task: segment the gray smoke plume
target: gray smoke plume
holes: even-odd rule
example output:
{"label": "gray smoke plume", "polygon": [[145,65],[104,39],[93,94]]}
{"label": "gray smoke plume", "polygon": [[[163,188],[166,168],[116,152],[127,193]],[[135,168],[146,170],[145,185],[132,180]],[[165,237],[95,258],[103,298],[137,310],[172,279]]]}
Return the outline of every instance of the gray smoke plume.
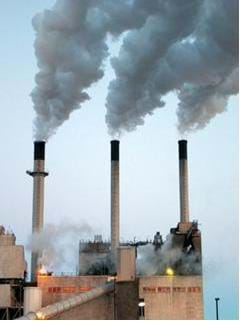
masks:
{"label": "gray smoke plume", "polygon": [[36,32],[35,51],[38,61],[38,66],[40,70],[36,76],[35,80],[37,85],[31,94],[37,116],[35,120],[35,138],[47,140],[65,120],[69,118],[71,112],[80,107],[80,104],[89,99],[85,89],[104,76],[101,67],[102,62],[107,54],[107,48],[103,40],[105,35],[100,28],[97,27],[98,22],[94,21],[95,25],[89,25],[89,17],[88,12],[93,2],[84,0],[78,1],[67,0],[69,1],[58,1],[51,10],[46,10],[42,13],[36,15],[33,19],[33,26]]}
{"label": "gray smoke plume", "polygon": [[168,267],[173,268],[174,274],[181,275],[198,275],[202,273],[201,268],[201,259],[198,252],[187,253],[183,252],[181,248],[177,248],[172,246],[172,240],[170,235],[160,249],[156,249],[152,244],[148,244],[144,246],[138,247],[137,254],[137,275],[144,275],[148,276],[153,275],[165,275]]}
{"label": "gray smoke plume", "polygon": [[[228,98],[238,92],[238,27],[238,0],[205,0],[197,1],[187,0],[181,1],[169,0],[167,1],[154,1],[162,4],[162,7],[150,14],[143,27],[128,33],[125,38],[118,57],[111,60],[117,78],[110,83],[107,101],[107,111],[106,120],[111,134],[132,130],[144,123],[144,117],[148,114],[152,114],[155,108],[164,106],[163,96],[172,91],[176,91],[179,99],[178,114],[178,130],[182,132],[202,128],[217,114],[225,110]],[[151,5],[153,1],[145,1],[146,6]]]}
{"label": "gray smoke plume", "polygon": [[135,11],[130,1],[126,0],[119,2],[108,0],[97,1],[95,0],[83,0],[79,1],[71,0],[58,0],[51,10],[46,10],[42,13],[38,14],[34,17],[32,22],[36,33],[35,48],[35,52],[40,70],[35,77],[36,86],[31,94],[37,116],[34,123],[35,139],[47,140],[57,129],[64,121],[68,119],[73,111],[81,107],[82,103],[90,98],[86,90],[94,83],[103,77],[104,73],[103,68],[103,63],[108,54],[108,48],[106,44],[106,38],[108,31],[114,36],[118,35],[129,28],[137,27],[141,25],[146,17],[145,13]]}
{"label": "gray smoke plume", "polygon": [[59,225],[48,224],[44,227],[42,231],[38,233],[34,233],[28,240],[27,249],[34,252],[39,253],[41,256],[38,263],[44,265],[49,271],[54,270],[54,272],[75,272],[75,268],[78,266],[78,262],[79,256],[78,257],[79,247],[79,240],[82,238],[90,239],[93,235],[93,232],[91,227],[86,223],[82,224],[72,224],[68,222],[63,222]]}
{"label": "gray smoke plume", "polygon": [[36,75],[36,86],[31,95],[36,113],[35,126],[35,139],[47,140],[70,115],[90,98],[86,90],[104,76],[104,62],[109,54],[107,40],[111,37],[117,37],[123,33],[124,39],[118,58],[112,58],[112,65],[115,71],[116,77],[110,84],[106,105],[107,109],[106,120],[110,133],[115,134],[135,129],[139,125],[143,124],[145,115],[153,113],[155,108],[164,106],[163,96],[169,92],[176,91],[180,101],[178,110],[179,130],[184,131],[204,127],[211,118],[224,110],[229,96],[237,93],[238,88],[235,78],[238,72],[238,0],[232,0],[123,0],[119,1],[111,0],[58,0],[51,10],[46,10],[33,18],[33,26],[36,32],[35,51],[40,71]]}

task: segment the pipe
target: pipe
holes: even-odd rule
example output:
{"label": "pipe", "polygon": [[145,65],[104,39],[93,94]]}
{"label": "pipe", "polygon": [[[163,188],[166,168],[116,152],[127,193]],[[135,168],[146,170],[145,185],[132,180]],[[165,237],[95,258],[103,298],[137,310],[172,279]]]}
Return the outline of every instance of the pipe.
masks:
{"label": "pipe", "polygon": [[[27,171],[27,175],[28,174],[33,177],[33,198],[32,221],[32,234],[37,233],[41,231],[43,227],[44,217],[44,178],[49,174],[45,170],[45,141],[34,141],[34,171]],[[38,268],[39,268],[38,264],[39,253],[32,252],[31,257],[31,280],[32,282],[36,281]]]}
{"label": "pipe", "polygon": [[189,209],[188,188],[188,172],[187,151],[187,141],[185,140],[180,140],[179,142],[178,140],[179,148],[179,178],[180,198],[180,222],[183,223],[188,223],[189,221]]}
{"label": "pipe", "polygon": [[119,146],[120,142],[117,140],[112,140],[111,143],[111,248],[112,252],[116,252],[116,251],[119,246]]}
{"label": "pipe", "polygon": [[17,319],[19,320],[36,320],[53,319],[53,317],[59,314],[69,310],[87,302],[97,298],[103,295],[111,292],[114,291],[114,282],[108,282],[101,286],[91,290],[84,293],[80,293],[68,299],[57,302],[49,305],[38,310],[37,312],[25,315],[20,318]]}

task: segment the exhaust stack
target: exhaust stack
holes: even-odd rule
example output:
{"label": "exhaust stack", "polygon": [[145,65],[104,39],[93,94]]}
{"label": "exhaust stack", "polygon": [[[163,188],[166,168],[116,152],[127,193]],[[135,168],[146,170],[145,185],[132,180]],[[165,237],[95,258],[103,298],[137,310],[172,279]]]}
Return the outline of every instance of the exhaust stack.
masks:
{"label": "exhaust stack", "polygon": [[[45,170],[45,141],[34,141],[34,171],[27,171],[27,175],[28,174],[33,177],[33,199],[32,222],[32,234],[36,233],[41,231],[43,227],[44,217],[44,178],[49,174]],[[39,267],[38,264],[39,253],[32,252],[31,257],[31,280],[32,282],[36,281],[37,277],[37,272]]]}
{"label": "exhaust stack", "polygon": [[112,140],[111,143],[111,250],[116,253],[116,251],[119,246],[119,143],[121,143],[117,140]]}
{"label": "exhaust stack", "polygon": [[188,188],[188,172],[187,151],[187,141],[185,140],[180,140],[179,142],[178,140],[179,148],[179,177],[180,197],[180,223],[189,223],[189,209]]}

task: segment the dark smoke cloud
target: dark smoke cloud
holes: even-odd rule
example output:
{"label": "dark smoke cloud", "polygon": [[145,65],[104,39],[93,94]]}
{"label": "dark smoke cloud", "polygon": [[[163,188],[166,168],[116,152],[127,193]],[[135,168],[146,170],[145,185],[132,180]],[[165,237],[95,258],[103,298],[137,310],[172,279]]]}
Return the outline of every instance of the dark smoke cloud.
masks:
{"label": "dark smoke cloud", "polygon": [[32,97],[37,116],[35,120],[35,139],[48,139],[64,121],[90,97],[86,91],[90,86],[102,78],[104,74],[104,62],[109,54],[107,43],[108,36],[115,37],[124,34],[124,40],[118,57],[111,59],[116,77],[110,84],[106,105],[107,109],[106,120],[110,133],[114,135],[123,131],[129,131],[144,123],[144,117],[148,114],[152,114],[155,108],[164,106],[163,96],[169,92],[176,91],[179,98],[178,119],[180,132],[204,127],[212,117],[225,109],[229,96],[238,93],[236,78],[238,71],[238,0],[232,0],[123,0],[119,1],[109,0],[58,0],[51,10],[46,10],[33,18],[33,25],[36,32],[35,50],[40,70],[36,76],[36,86],[32,93]]}

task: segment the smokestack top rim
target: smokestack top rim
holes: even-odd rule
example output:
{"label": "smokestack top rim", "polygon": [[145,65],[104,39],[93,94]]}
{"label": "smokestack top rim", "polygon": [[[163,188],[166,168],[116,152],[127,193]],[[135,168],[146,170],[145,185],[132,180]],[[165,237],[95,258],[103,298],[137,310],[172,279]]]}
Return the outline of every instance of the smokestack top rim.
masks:
{"label": "smokestack top rim", "polygon": [[188,156],[187,158],[187,140],[180,140],[178,141],[179,151],[179,160],[185,160],[183,159],[187,160]]}
{"label": "smokestack top rim", "polygon": [[35,141],[34,144],[34,160],[45,160],[45,143],[47,142],[43,141]]}
{"label": "smokestack top rim", "polygon": [[41,143],[46,143],[46,141],[44,140],[36,140],[35,139],[34,144]]}
{"label": "smokestack top rim", "polygon": [[120,144],[119,140],[112,140],[111,143],[111,161],[119,161],[119,150]]}
{"label": "smokestack top rim", "polygon": [[181,139],[183,140],[178,140],[178,144],[181,144],[189,142],[185,139]]}
{"label": "smokestack top rim", "polygon": [[114,144],[120,144],[120,140],[114,140],[116,139],[110,141],[112,142],[109,143]]}

